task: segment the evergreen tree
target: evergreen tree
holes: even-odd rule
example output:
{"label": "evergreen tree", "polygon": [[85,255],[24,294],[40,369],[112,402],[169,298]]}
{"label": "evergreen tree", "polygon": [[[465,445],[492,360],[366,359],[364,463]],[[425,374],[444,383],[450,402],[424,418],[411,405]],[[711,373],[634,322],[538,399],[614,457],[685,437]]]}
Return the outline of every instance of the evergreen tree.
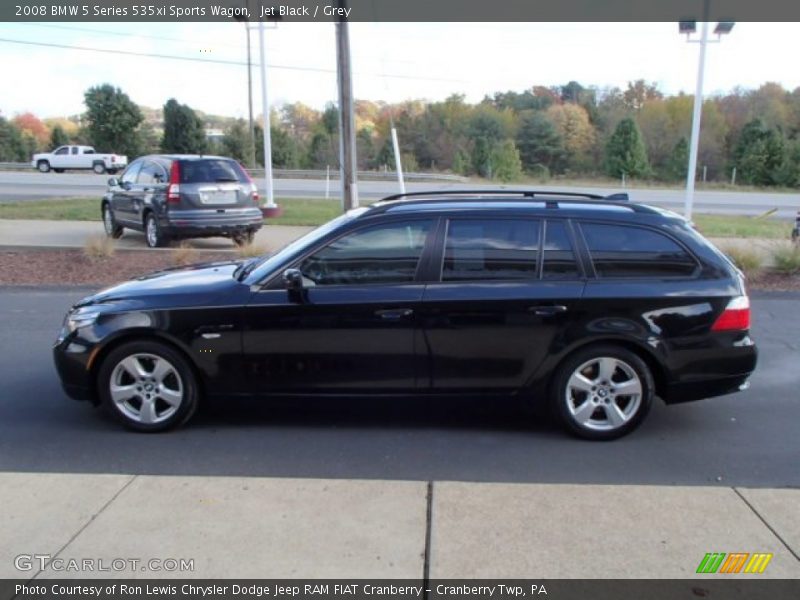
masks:
{"label": "evergreen tree", "polygon": [[251,139],[245,123],[242,119],[236,119],[225,131],[222,140],[222,150],[224,154],[242,163],[246,162],[250,147]]}
{"label": "evergreen tree", "polygon": [[51,133],[50,140],[50,144],[52,149],[65,145],[69,144],[70,140],[63,128],[59,125],[55,125]]}
{"label": "evergreen tree", "polygon": [[779,131],[766,127],[760,119],[756,119],[747,123],[742,130],[739,140],[734,151],[734,164],[737,169],[737,177],[741,182],[754,185],[775,185],[781,177],[781,173],[785,160],[785,154],[783,138]]}
{"label": "evergreen tree", "polygon": [[606,170],[609,176],[619,179],[623,174],[627,177],[644,177],[650,174],[645,145],[638,127],[632,118],[625,118],[619,122],[606,147]]}
{"label": "evergreen tree", "polygon": [[522,170],[519,152],[512,140],[508,139],[495,146],[490,155],[490,160],[492,167],[492,177],[500,180],[505,183],[520,179]]}
{"label": "evergreen tree", "polygon": [[562,170],[565,157],[565,153],[561,137],[554,124],[543,113],[535,112],[524,117],[516,138],[520,157],[523,167],[527,170],[532,170],[538,165],[545,166],[551,172],[558,172]]}
{"label": "evergreen tree", "polygon": [[202,154],[206,152],[207,142],[203,123],[193,110],[189,106],[180,104],[173,97],[163,106],[164,124],[164,135],[162,141],[162,150],[169,153],[190,154]]}
{"label": "evergreen tree", "polygon": [[667,163],[666,175],[669,180],[681,180],[686,178],[687,174],[689,155],[689,146],[685,137],[681,137],[676,144],[670,156]]}

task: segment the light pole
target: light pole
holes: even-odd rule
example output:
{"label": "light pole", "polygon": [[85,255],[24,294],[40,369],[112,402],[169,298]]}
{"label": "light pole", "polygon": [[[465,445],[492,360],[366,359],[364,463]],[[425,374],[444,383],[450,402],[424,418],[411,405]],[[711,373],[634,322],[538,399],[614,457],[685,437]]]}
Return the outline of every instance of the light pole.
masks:
{"label": "light pole", "polygon": [[694,99],[690,148],[687,176],[684,215],[687,219],[691,219],[696,175],[701,117],[702,113],[703,90],[706,49],[708,43],[718,43],[722,35],[730,33],[735,22],[717,22],[714,32],[717,36],[717,40],[709,42],[708,37],[708,24],[709,4],[710,0],[706,0],[704,6],[704,20],[701,24],[700,40],[690,39],[690,36],[696,32],[696,21],[679,21],[679,33],[687,35],[687,43],[700,43],[700,50],[695,94]]}
{"label": "light pole", "polygon": [[[249,20],[243,15],[238,15],[233,17],[244,24],[246,33],[247,55],[248,102],[248,122],[249,130],[248,165],[251,169],[256,167],[255,137],[253,111],[252,90],[252,69],[251,42]],[[249,1],[245,1],[245,5],[249,10]]]}

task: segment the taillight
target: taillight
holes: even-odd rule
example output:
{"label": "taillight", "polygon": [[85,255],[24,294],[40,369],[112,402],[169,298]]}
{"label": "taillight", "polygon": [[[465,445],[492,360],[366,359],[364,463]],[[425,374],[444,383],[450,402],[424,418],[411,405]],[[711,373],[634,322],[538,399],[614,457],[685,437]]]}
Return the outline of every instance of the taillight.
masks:
{"label": "taillight", "polygon": [[725,309],[712,326],[712,331],[744,331],[750,328],[751,315],[749,299],[748,296],[740,296],[730,300]]}
{"label": "taillight", "polygon": [[246,178],[250,184],[251,188],[250,194],[253,201],[256,205],[259,203],[259,196],[256,184],[253,182],[252,178],[246,168],[240,162],[239,164],[242,173]]}
{"label": "taillight", "polygon": [[179,184],[180,178],[180,170],[179,161],[176,160],[172,162],[170,170],[170,177],[167,195],[167,204],[178,204],[180,201],[180,188]]}

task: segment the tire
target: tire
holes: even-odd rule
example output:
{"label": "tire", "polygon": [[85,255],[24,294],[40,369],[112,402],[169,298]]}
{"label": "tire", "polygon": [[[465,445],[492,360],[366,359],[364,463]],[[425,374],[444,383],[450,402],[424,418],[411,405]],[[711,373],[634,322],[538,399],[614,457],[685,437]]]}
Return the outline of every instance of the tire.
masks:
{"label": "tire", "polygon": [[148,247],[154,248],[166,246],[169,242],[168,236],[164,233],[155,216],[152,212],[148,212],[145,218],[144,227],[145,236]]}
{"label": "tire", "polygon": [[116,223],[110,206],[108,202],[104,202],[102,206],[101,213],[105,231],[107,236],[113,239],[119,239],[123,234],[124,228]]}
{"label": "tire", "polygon": [[58,174],[63,173],[64,171],[64,169],[60,169],[56,168],[57,169],[53,169],[54,172]]}
{"label": "tire", "polygon": [[104,174],[106,171],[105,165],[99,162],[94,164],[92,168],[93,172],[99,175]]}
{"label": "tire", "polygon": [[248,230],[247,232],[234,234],[232,237],[233,242],[238,246],[242,247],[247,245],[252,244],[256,233],[252,230]]}
{"label": "tire", "polygon": [[114,168],[112,169],[107,169],[107,173],[111,175],[115,175],[118,171],[119,170]]}
{"label": "tire", "polygon": [[188,421],[197,409],[199,393],[195,375],[187,360],[177,351],[168,345],[153,341],[127,342],[115,349],[105,358],[98,372],[97,387],[102,404],[113,416],[129,429],[142,432],[153,432],[164,431],[178,426]]}
{"label": "tire", "polygon": [[46,173],[50,171],[50,165],[48,161],[44,160],[40,160],[37,164],[37,169],[42,173]]}
{"label": "tire", "polygon": [[[599,345],[579,350],[567,358],[557,369],[551,393],[551,407],[555,415],[567,431],[581,438],[591,440],[612,440],[630,433],[640,425],[652,406],[655,390],[654,380],[647,364],[636,354],[622,347],[613,345]],[[620,391],[631,391],[627,395]]]}

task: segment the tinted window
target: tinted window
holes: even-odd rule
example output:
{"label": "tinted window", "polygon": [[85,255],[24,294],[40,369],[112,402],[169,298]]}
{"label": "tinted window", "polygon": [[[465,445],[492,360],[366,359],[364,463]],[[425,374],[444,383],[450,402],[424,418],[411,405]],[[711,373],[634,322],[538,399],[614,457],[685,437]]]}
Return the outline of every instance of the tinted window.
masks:
{"label": "tinted window", "polygon": [[71,150],[71,154],[76,155],[78,154],[78,149],[77,147],[73,147]]}
{"label": "tinted window", "polygon": [[376,226],[345,235],[304,260],[299,267],[308,283],[322,285],[399,283],[413,281],[426,239],[431,227],[431,221],[413,221]]}
{"label": "tinted window", "polygon": [[180,161],[180,183],[236,182],[243,183],[249,183],[248,178],[239,164],[232,160],[216,159],[198,159],[200,160]]}
{"label": "tinted window", "polygon": [[58,149],[57,149],[55,153],[57,155],[64,155],[69,153],[69,147],[62,147]]}
{"label": "tinted window", "polygon": [[149,161],[144,163],[138,175],[137,182],[143,184],[148,184],[163,183],[167,180],[166,173],[162,167],[155,163]]}
{"label": "tinted window", "polygon": [[543,279],[568,279],[575,278],[580,275],[576,259],[566,225],[560,221],[548,221],[546,224],[545,241],[543,249]]}
{"label": "tinted window", "polygon": [[133,183],[136,181],[137,175],[143,164],[143,161],[134,161],[125,171],[121,177],[121,183]]}
{"label": "tinted window", "polygon": [[618,225],[591,224],[583,223],[581,227],[589,249],[596,272],[599,277],[643,277],[688,276],[693,274],[697,265],[693,258],[678,244],[663,234],[642,228]]}
{"label": "tinted window", "polygon": [[450,220],[448,228],[442,275],[442,281],[491,280],[526,279],[537,277],[537,263],[539,248],[539,221],[502,219],[470,220]]}

